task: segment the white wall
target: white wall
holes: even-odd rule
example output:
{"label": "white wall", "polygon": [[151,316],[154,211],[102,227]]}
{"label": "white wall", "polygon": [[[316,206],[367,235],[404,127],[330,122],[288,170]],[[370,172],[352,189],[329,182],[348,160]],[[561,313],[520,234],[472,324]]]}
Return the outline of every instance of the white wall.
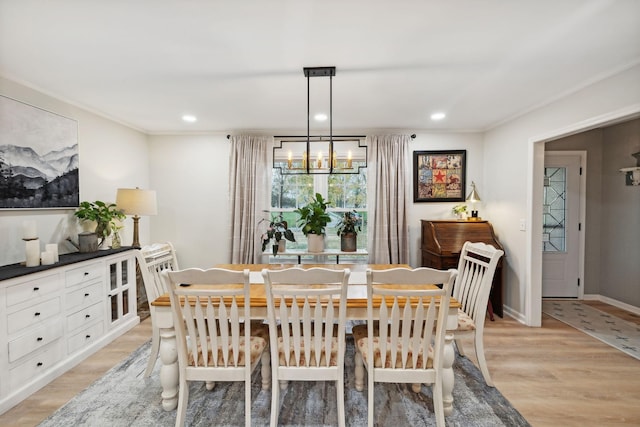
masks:
{"label": "white wall", "polygon": [[154,242],[171,241],[176,249],[180,267],[211,267],[216,263],[230,263],[230,219],[228,194],[229,158],[229,142],[224,135],[210,136],[150,136],[150,174],[151,186],[156,189],[158,202],[158,215],[151,218],[152,231],[151,238]]}
{"label": "white wall", "polygon": [[[594,84],[564,98],[487,132],[484,141],[484,181],[486,190],[482,193],[506,251],[507,271],[505,291],[506,310],[528,324],[534,326],[540,325],[541,287],[541,247],[539,238],[541,231],[541,202],[544,141],[595,127],[640,112],[640,66],[636,65],[614,76]],[[519,231],[518,224],[520,218],[527,218],[528,228],[526,232]]]}
{"label": "white wall", "polygon": [[[483,144],[482,135],[477,133],[417,133],[416,137],[411,143],[411,152],[425,150],[466,150],[467,167],[466,172],[467,195],[470,191],[469,186],[473,180],[479,194],[484,203],[484,194],[486,188],[483,178]],[[410,225],[409,229],[410,249],[410,263],[412,267],[419,267],[421,263],[421,220],[454,219],[451,208],[461,202],[413,203],[413,192],[410,197],[411,202],[408,220]],[[483,202],[478,208],[480,217],[493,222]],[[406,172],[411,175],[413,183],[413,170],[411,169]],[[499,241],[501,236],[497,236]]]}
{"label": "white wall", "polygon": [[[17,100],[73,119],[78,121],[80,200],[96,201],[94,200],[115,201],[116,191],[118,187],[148,187],[148,150],[145,134],[47,95],[9,80],[0,78],[0,94]],[[36,221],[41,245],[44,250],[45,243],[60,243],[60,253],[73,252],[74,248],[63,242],[67,236],[77,234],[77,221],[73,215],[74,209],[50,209],[28,210],[2,209],[0,213],[0,266],[24,261],[25,257],[21,232],[22,220],[31,219]],[[127,218],[123,232],[123,244],[130,245],[132,241],[132,222]],[[142,242],[149,239],[149,225],[142,219],[141,224],[140,237]]]}

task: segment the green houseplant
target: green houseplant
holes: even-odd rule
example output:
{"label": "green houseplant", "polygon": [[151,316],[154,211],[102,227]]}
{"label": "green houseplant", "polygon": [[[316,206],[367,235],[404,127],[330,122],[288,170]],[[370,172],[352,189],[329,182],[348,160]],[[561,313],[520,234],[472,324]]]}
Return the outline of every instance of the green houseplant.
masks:
{"label": "green houseplant", "polygon": [[320,193],[316,193],[311,199],[308,204],[295,210],[299,217],[297,224],[301,229],[302,233],[308,238],[308,248],[309,252],[322,252],[324,249],[324,242],[325,228],[332,218],[326,213],[327,208],[330,203],[324,199]]}
{"label": "green houseplant", "polygon": [[101,240],[99,244],[101,245],[104,241],[118,225],[115,221],[125,219],[126,215],[112,203],[108,204],[98,200],[99,201],[91,202],[85,201],[80,203],[79,208],[73,213],[81,222],[88,221],[92,221],[96,223],[95,233]]}
{"label": "green houseplant", "polygon": [[284,250],[279,250],[281,241],[284,242],[288,240],[295,243],[295,238],[292,230],[288,229],[288,223],[282,219],[282,214],[272,218],[266,231],[261,237],[262,243],[262,251],[264,252],[271,241],[272,245],[272,251],[274,256],[276,256],[278,252]]}
{"label": "green houseplant", "polygon": [[355,210],[344,212],[343,216],[337,226],[337,235],[341,237],[341,251],[346,252],[353,252],[357,250],[357,232],[361,230],[361,225],[362,221],[360,215]]}

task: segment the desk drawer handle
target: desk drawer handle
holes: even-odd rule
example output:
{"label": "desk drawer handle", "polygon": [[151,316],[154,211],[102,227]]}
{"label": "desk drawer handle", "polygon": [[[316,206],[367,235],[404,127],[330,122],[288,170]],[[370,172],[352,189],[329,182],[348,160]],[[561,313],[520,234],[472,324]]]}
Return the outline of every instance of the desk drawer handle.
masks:
{"label": "desk drawer handle", "polygon": [[43,341],[43,337],[38,337],[37,340],[39,342]]}

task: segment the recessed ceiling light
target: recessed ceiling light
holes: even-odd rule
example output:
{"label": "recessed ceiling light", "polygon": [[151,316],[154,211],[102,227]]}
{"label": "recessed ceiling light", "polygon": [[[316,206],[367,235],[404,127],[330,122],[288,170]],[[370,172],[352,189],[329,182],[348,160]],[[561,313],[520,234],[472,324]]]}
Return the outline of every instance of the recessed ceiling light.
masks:
{"label": "recessed ceiling light", "polygon": [[319,113],[315,115],[314,118],[317,121],[326,121],[328,117],[327,116],[327,115],[323,113]]}
{"label": "recessed ceiling light", "polygon": [[434,113],[430,116],[431,120],[437,121],[440,120],[444,119],[446,116],[446,114],[441,112],[436,112],[438,113]]}
{"label": "recessed ceiling light", "polygon": [[182,120],[186,122],[193,123],[197,121],[197,119],[195,116],[191,115],[183,115],[182,118]]}

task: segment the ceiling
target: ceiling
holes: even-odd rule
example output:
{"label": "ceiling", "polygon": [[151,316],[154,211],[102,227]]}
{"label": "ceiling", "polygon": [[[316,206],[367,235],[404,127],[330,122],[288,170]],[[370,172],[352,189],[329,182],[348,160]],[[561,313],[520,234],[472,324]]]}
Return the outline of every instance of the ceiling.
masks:
{"label": "ceiling", "polygon": [[[640,0],[427,0],[363,1],[255,0],[233,1],[159,0],[116,1],[84,0],[0,0],[0,75],[148,133],[305,131],[307,118],[304,67],[336,66],[336,75],[333,79],[333,133],[350,130],[441,131],[484,131],[630,67],[640,62]],[[440,110],[448,115],[442,121],[432,121],[429,115]],[[197,123],[184,123],[180,117],[188,113],[197,116]]]}

